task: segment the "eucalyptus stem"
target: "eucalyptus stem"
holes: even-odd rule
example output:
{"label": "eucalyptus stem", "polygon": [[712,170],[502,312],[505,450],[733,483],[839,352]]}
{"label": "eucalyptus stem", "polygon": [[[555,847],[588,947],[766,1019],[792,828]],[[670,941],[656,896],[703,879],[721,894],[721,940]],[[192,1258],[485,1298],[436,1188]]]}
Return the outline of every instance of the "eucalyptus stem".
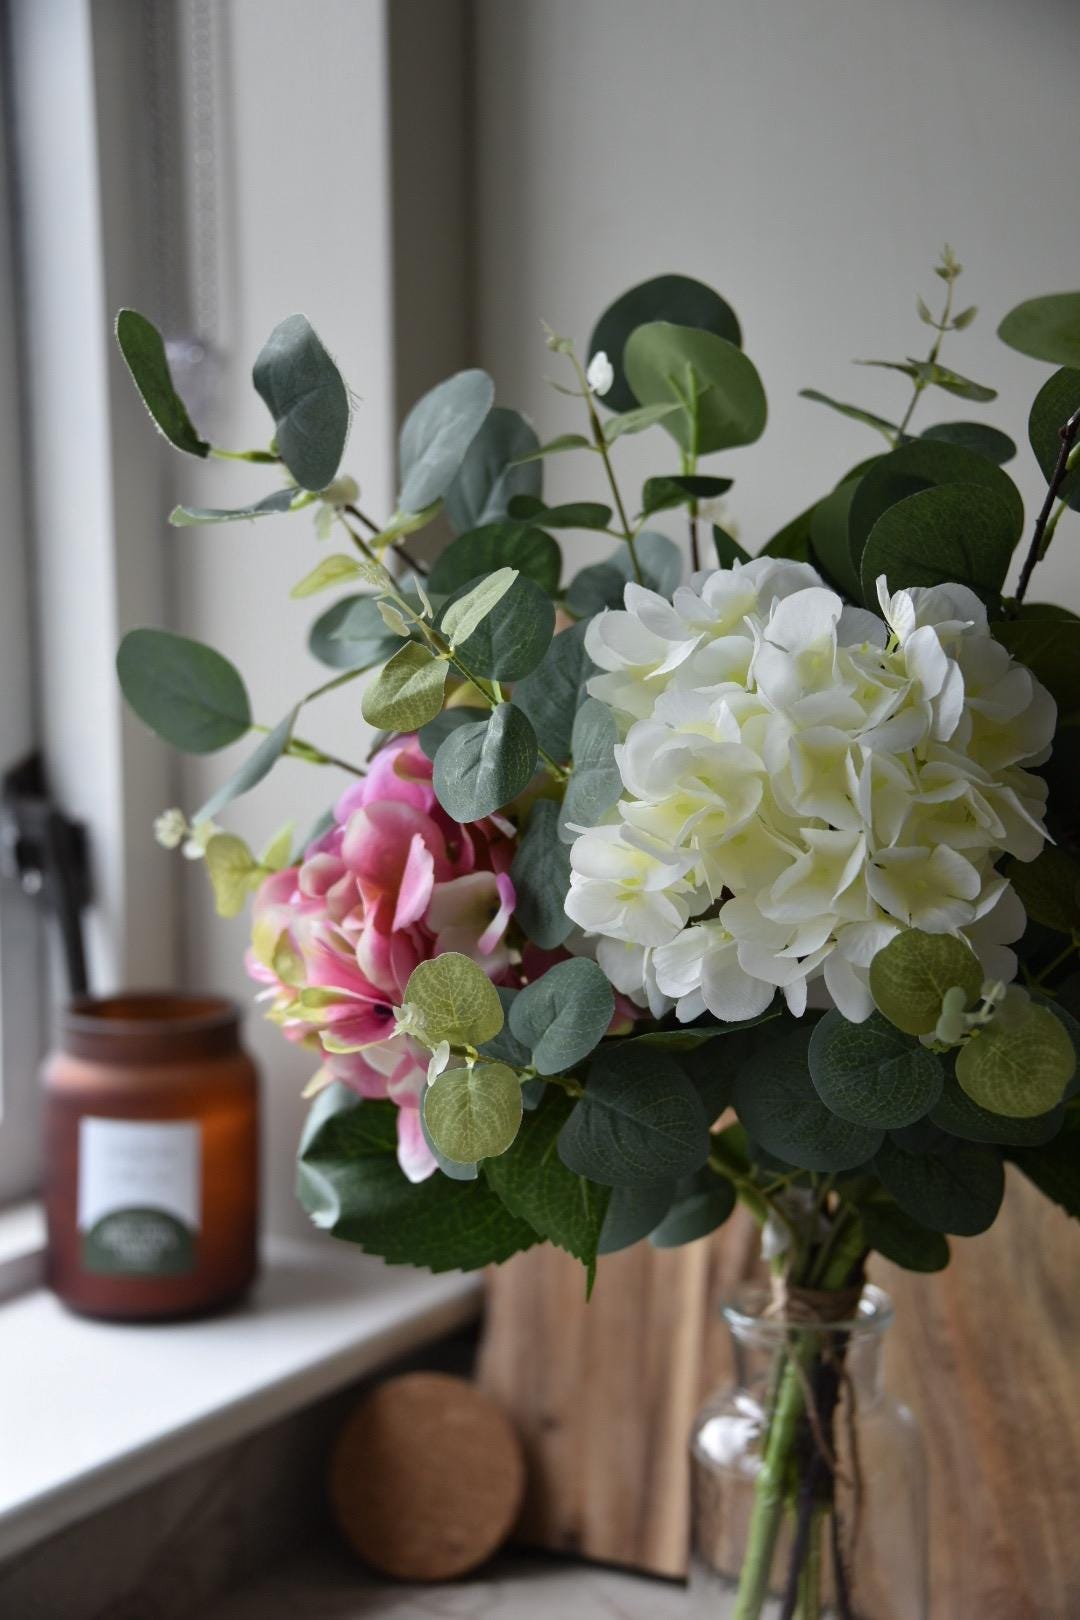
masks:
{"label": "eucalyptus stem", "polygon": [[328,753],[306,740],[293,737],[284,751],[287,756],[303,760],[308,763],[323,766],[335,766],[360,779],[366,776],[366,770],[338,756]]}
{"label": "eucalyptus stem", "polygon": [[[418,575],[426,578],[430,572],[429,568],[408,550],[403,540],[389,542],[392,547]],[[384,531],[354,504],[349,502],[344,509],[366,527],[373,537]]]}
{"label": "eucalyptus stem", "polygon": [[1023,602],[1036,563],[1044,556],[1061,513],[1061,506],[1055,513],[1053,509],[1060,489],[1068,472],[1076,439],[1080,429],[1080,410],[1076,410],[1059,430],[1060,448],[1043,505],[1036,519],[1030,545],[1022,569],[1014,601],[1014,610]]}
{"label": "eucalyptus stem", "polygon": [[[935,365],[939,356],[945,331],[948,327],[951,316],[956,277],[952,274],[947,282],[947,290],[942,317],[937,329],[937,334],[927,359],[927,366]],[[918,376],[914,380],[913,393],[905,414],[898,428],[894,445],[898,446],[903,443],[906,430],[922,393],[929,384]]]}
{"label": "eucalyptus stem", "polygon": [[566,353],[576,371],[588,413],[594,447],[601,457],[621,528],[620,536],[628,545],[635,582],[641,584],[644,578],[636,551],[635,533],[629,519],[617,482],[602,424],[593,402],[593,398],[584,369],[572,349],[566,349]]}

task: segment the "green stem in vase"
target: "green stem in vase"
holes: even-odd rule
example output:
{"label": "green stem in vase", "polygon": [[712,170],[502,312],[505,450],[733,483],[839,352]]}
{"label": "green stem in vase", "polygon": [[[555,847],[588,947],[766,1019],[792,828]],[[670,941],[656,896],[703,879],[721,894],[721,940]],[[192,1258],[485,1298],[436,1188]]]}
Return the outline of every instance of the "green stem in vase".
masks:
{"label": "green stem in vase", "polygon": [[755,1501],[746,1551],[732,1620],[759,1620],[768,1595],[776,1547],[788,1503],[789,1465],[804,1407],[803,1382],[791,1358],[785,1366],[772,1416],[764,1461],[755,1486]]}

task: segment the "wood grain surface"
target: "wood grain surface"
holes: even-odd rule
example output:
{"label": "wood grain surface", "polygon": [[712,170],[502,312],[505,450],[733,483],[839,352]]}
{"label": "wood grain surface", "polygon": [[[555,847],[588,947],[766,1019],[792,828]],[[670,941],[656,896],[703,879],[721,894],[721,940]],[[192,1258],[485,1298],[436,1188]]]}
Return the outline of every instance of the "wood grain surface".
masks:
{"label": "wood grain surface", "polygon": [[[953,1240],[952,1266],[939,1276],[919,1277],[878,1262],[872,1275],[894,1298],[897,1315],[889,1334],[887,1373],[890,1389],[914,1407],[922,1426],[929,1464],[933,1620],[1076,1620],[1080,1613],[1080,1535],[1076,1530],[1080,1466],[1080,1229],[1010,1169],[1006,1206],[993,1231],[975,1240]],[[656,1252],[645,1246],[601,1261],[593,1303],[585,1306],[581,1267],[557,1250],[531,1250],[492,1274],[480,1380],[514,1416],[525,1441],[529,1478],[520,1534],[524,1542],[664,1574],[683,1572],[688,1508],[687,1434],[699,1400],[731,1374],[719,1303],[756,1264],[757,1232],[740,1211],[716,1237],[676,1251]]]}

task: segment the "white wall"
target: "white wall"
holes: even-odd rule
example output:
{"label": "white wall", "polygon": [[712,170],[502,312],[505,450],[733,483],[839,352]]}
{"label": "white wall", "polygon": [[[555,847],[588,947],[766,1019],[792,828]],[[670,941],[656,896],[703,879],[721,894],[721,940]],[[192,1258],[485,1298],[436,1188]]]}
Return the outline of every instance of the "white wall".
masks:
{"label": "white wall", "polygon": [[[985,414],[1021,444],[1012,471],[1034,511],[1045,489],[1026,442],[1026,410],[1050,368],[1014,355],[994,338],[997,321],[1020,298],[1080,285],[1080,219],[1076,206],[1080,93],[1080,30],[1070,0],[506,0],[477,0],[478,218],[478,360],[495,373],[501,398],[531,411],[546,432],[566,429],[566,404],[539,380],[555,368],[539,334],[540,315],[585,345],[597,314],[626,286],[669,269],[697,275],[731,299],[770,397],[770,422],[762,443],[706,464],[737,477],[729,507],[752,551],[882,440],[795,395],[807,385],[894,416],[907,397],[907,379],[853,367],[851,358],[924,355],[929,335],[913,312],[916,292],[937,303],[932,264],[947,239],[967,266],[960,293],[981,308],[974,327],[946,343],[944,362],[1001,390],[1002,400],[987,409],[938,394],[925,397],[914,425]],[[1080,605],[1080,525],[1067,518],[1033,592]],[[675,467],[671,443],[658,429],[619,449],[626,477]],[[547,463],[553,484],[562,494],[596,471],[567,455]]]}

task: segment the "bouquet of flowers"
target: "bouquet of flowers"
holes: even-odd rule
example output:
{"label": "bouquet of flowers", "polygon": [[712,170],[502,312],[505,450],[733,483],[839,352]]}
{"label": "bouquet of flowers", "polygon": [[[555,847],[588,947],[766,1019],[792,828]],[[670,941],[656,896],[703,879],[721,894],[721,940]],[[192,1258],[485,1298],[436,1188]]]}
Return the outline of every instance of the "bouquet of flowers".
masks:
{"label": "bouquet of flowers", "polygon": [[[544,444],[480,369],[451,376],[413,406],[400,432],[400,498],[390,518],[371,518],[343,462],[351,398],[333,359],[303,315],[284,319],[257,358],[252,379],[274,422],[267,448],[226,452],[203,439],[174,388],[161,335],[139,313],[122,311],[116,335],[154,424],[179,451],[263,463],[274,484],[262,500],[236,510],[175,509],[177,526],[308,514],[318,542],[340,541],[299,580],[292,595],[336,594],[310,629],[309,648],[334,673],[271,727],[256,725],[241,674],[212,648],[161,630],[132,630],[118,652],[120,683],[134,711],[168,743],[199,754],[260,734],[238,770],[195,815],[166,811],[158,838],[204,856],[220,912],[235,915],[253,895],[249,970],[284,1037],[311,1050],[314,1100],[300,1155],[299,1194],[317,1225],[387,1260],[437,1268],[482,1267],[546,1239],[581,1260],[591,1289],[599,1256],[643,1239],[672,1246],[712,1232],[741,1200],[765,1227],[779,1310],[797,1305],[768,1401],[736,1616],[754,1620],[778,1579],[787,1614],[819,1615],[820,1528],[834,1504],[832,1445],[846,1339],[815,1330],[856,1314],[871,1251],[920,1272],[947,1264],[948,1236],[981,1233],[998,1215],[1009,1161],[1073,1215],[1080,1215],[1080,1098],[1072,1099],[1079,1029],[1080,833],[1066,730],[1080,721],[1080,620],[1059,605],[1028,600],[1033,570],[1080,492],[1080,293],[1035,298],[1005,316],[999,337],[1055,369],[1034,397],[1029,441],[1047,485],[1012,596],[1005,581],[1026,527],[1006,434],[977,420],[913,425],[924,396],[989,403],[995,392],[942,364],[941,346],[976,314],[953,306],[960,264],[945,250],[941,312],[917,303],[932,336],[926,358],[865,362],[899,374],[909,398],[895,421],[808,389],[804,395],[876,434],[880,444],[764,545],[745,550],[718,507],[732,483],[701,463],[756,440],[766,427],[766,396],[730,305],[700,282],[670,274],[631,289],[602,314],[585,352],[549,330],[572,427]],[[288,755],[337,772],[341,789],[323,820],[297,843],[287,828],[258,856],[214,819]],[[366,763],[330,755],[297,734],[301,708],[353,681],[373,740]],[[662,469],[632,497],[616,474],[622,437],[653,433]],[[542,470],[552,456],[577,459],[594,480],[587,499],[547,504]],[[574,532],[610,536],[609,557],[574,570]],[[439,519],[453,537],[425,564],[413,537]],[[832,1581],[839,1615],[855,1613],[838,1537]]]}

